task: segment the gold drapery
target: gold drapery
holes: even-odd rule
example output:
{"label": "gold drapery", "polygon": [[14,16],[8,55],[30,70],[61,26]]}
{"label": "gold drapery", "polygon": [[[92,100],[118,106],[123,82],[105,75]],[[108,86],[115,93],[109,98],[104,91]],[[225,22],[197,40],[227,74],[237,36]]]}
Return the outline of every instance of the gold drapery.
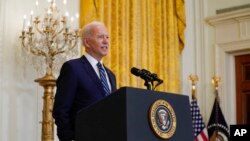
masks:
{"label": "gold drapery", "polygon": [[80,25],[81,27],[94,20],[103,21],[106,25],[110,34],[110,54],[103,59],[106,66],[110,67],[117,77],[117,82],[118,88],[122,86],[131,86],[145,88],[144,81],[132,75],[130,72],[130,67],[136,67],[140,69],[146,69],[159,75],[157,76],[165,81],[156,89],[161,91],[178,92],[180,91],[180,55],[184,45],[185,15],[185,9],[184,0],[80,0]]}

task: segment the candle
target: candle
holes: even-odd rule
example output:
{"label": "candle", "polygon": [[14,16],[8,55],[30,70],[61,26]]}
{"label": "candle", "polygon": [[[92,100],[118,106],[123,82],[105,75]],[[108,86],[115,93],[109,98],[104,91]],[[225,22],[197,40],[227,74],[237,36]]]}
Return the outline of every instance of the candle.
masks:
{"label": "candle", "polygon": [[56,7],[56,2],[54,0],[52,4],[53,9],[57,8]]}
{"label": "candle", "polygon": [[37,0],[35,3],[36,7],[38,7],[39,2]]}
{"label": "candle", "polygon": [[24,18],[23,21],[23,30],[25,30],[25,25],[27,16],[25,15],[22,17]]}
{"label": "candle", "polygon": [[39,13],[39,6],[38,8],[39,2],[37,0],[35,3],[35,8],[34,12]]}
{"label": "candle", "polygon": [[28,20],[27,25],[29,28],[31,24],[30,25],[30,21],[29,22]]}
{"label": "candle", "polygon": [[65,11],[67,2],[67,0],[63,0],[62,11]]}
{"label": "candle", "polygon": [[33,14],[34,14],[33,10],[31,10],[30,15],[30,23],[32,27],[33,21]]}
{"label": "candle", "polygon": [[48,9],[47,14],[48,19],[50,19],[52,13],[51,9]]}
{"label": "candle", "polygon": [[76,19],[79,19],[79,15],[80,14],[76,13]]}
{"label": "candle", "polygon": [[67,17],[69,17],[69,12],[67,10],[65,13],[66,18]]}
{"label": "candle", "polygon": [[70,21],[71,19],[71,22],[74,22],[74,17],[71,17]]}

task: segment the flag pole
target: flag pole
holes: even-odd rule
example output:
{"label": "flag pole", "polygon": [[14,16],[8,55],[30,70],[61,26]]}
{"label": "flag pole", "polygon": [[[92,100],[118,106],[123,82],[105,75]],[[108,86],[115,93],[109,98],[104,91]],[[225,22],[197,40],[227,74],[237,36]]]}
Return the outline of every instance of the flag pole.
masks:
{"label": "flag pole", "polygon": [[[215,89],[215,99],[217,102],[218,103],[214,106],[216,107],[215,110],[216,108],[215,113],[215,124],[218,125],[219,123],[219,118],[218,120],[219,116],[218,112],[219,104],[219,97],[218,92],[219,84],[221,80],[221,78],[216,76],[213,76],[211,82],[212,80],[212,83]],[[212,135],[210,139],[210,141],[216,141],[216,138],[218,138],[219,127],[217,126],[215,126],[215,130]]]}
{"label": "flag pole", "polygon": [[200,108],[199,108],[196,96],[196,83],[198,80],[198,76],[193,74],[191,74],[188,79],[191,81],[192,85],[192,90],[191,88],[192,94],[191,109],[192,123],[193,121],[194,137],[195,141],[208,141],[208,134],[206,126],[203,120],[202,116],[200,112]]}
{"label": "flag pole", "polygon": [[212,84],[214,85],[215,89],[215,96],[218,103],[220,103],[219,100],[218,90],[219,84],[221,80],[221,78],[216,76],[213,76],[212,79]]}
{"label": "flag pole", "polygon": [[[215,115],[216,113],[215,118],[216,116],[215,120],[216,125],[217,124],[219,123],[218,119],[219,121],[218,117],[219,119],[218,112],[219,98],[218,94],[218,90],[219,84],[221,80],[221,78],[216,76],[213,76],[212,79],[212,84],[214,85],[215,91],[215,97],[217,98],[215,98],[217,102],[216,106],[216,110]],[[215,131],[211,139],[214,140],[216,140],[216,137],[218,137],[218,134],[219,128],[220,127],[216,126]]]}
{"label": "flag pole", "polygon": [[216,76],[213,76],[211,81],[215,89],[215,99],[212,111],[209,119],[208,126],[208,131],[210,140],[208,141],[217,141],[218,139],[221,140],[225,141],[229,141],[230,136],[229,133],[229,129],[223,114],[219,104],[219,97],[218,90],[220,81],[221,83],[221,78]]}
{"label": "flag pole", "polygon": [[221,80],[221,78],[216,76],[213,76],[212,79],[212,83],[215,87],[216,90],[218,90],[219,84]]}
{"label": "flag pole", "polygon": [[190,74],[192,75],[189,75],[189,80],[191,81],[192,85],[192,90],[191,88],[192,94],[192,99],[194,100],[198,99],[196,97],[196,83],[198,80],[198,76],[194,74]]}

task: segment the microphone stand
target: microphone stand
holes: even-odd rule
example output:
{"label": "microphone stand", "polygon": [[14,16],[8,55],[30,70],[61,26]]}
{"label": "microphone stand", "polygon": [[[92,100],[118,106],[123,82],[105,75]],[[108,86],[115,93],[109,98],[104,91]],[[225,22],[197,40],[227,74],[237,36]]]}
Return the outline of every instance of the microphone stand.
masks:
{"label": "microphone stand", "polygon": [[[149,71],[144,69],[140,70],[136,68],[133,67],[131,70],[131,73],[142,78],[145,82],[144,81],[144,86],[146,86],[147,90],[156,90],[154,89],[164,81],[162,80],[160,80],[157,76],[157,74],[149,72]],[[155,87],[154,85],[154,81],[157,81],[158,82]]]}
{"label": "microphone stand", "polygon": [[144,86],[148,87],[147,88],[147,90],[152,90],[152,88],[149,82],[151,81],[145,80]]}
{"label": "microphone stand", "polygon": [[[155,90],[157,86],[158,86],[162,83],[158,82],[154,87],[153,90]],[[152,83],[153,83],[153,82],[152,81]]]}

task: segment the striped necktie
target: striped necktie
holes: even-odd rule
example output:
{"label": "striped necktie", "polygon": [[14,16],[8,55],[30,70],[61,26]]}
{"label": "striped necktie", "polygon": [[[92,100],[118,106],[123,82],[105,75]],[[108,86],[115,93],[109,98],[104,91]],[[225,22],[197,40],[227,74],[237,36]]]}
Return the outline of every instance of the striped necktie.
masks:
{"label": "striped necktie", "polygon": [[106,96],[110,94],[110,91],[108,83],[106,77],[104,68],[100,62],[98,62],[97,65],[99,70],[101,83],[102,83],[103,89],[105,93],[105,97]]}

